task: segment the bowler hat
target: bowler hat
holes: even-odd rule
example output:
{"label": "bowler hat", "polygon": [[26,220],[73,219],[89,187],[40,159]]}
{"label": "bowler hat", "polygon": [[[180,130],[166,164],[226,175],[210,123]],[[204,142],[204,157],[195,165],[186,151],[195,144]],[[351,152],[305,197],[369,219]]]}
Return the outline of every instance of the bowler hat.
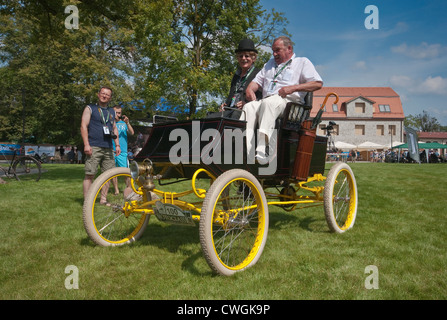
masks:
{"label": "bowler hat", "polygon": [[246,51],[252,51],[256,53],[258,53],[254,46],[254,42],[252,40],[248,39],[244,39],[240,41],[240,42],[237,49],[235,51],[236,53]]}

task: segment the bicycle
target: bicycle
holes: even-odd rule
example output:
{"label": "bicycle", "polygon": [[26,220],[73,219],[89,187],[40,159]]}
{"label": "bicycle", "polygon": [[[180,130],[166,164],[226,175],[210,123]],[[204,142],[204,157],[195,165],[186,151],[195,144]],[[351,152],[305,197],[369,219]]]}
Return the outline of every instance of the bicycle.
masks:
{"label": "bicycle", "polygon": [[[20,151],[20,149],[10,147],[9,149],[13,152],[13,156],[9,163],[9,167],[0,166],[0,168],[3,172],[6,177],[10,178],[14,178],[19,181],[39,181],[41,176],[41,163],[33,157],[28,155],[23,155],[17,154],[17,151]],[[3,154],[5,160],[7,160],[5,155]]]}

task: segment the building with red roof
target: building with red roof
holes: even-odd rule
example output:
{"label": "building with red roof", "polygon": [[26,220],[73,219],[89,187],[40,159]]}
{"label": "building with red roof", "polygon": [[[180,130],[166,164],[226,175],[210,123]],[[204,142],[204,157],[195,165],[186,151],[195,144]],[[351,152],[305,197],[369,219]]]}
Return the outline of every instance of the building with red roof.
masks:
{"label": "building with red roof", "polygon": [[418,132],[418,140],[425,143],[434,143],[447,144],[447,132]]}
{"label": "building with red roof", "polygon": [[325,87],[314,92],[313,99],[313,108],[311,112],[311,118],[315,117],[323,102],[327,94],[333,92],[338,95],[339,101],[335,104],[335,99],[332,95],[327,101],[322,116],[322,121],[317,130],[317,135],[325,135],[324,128],[328,125],[329,121],[335,122],[333,137],[335,141],[343,142],[358,146],[363,143],[369,143],[379,145],[383,148],[388,148],[391,144],[395,145],[403,143],[404,139],[404,121],[405,117],[400,97],[391,87]]}

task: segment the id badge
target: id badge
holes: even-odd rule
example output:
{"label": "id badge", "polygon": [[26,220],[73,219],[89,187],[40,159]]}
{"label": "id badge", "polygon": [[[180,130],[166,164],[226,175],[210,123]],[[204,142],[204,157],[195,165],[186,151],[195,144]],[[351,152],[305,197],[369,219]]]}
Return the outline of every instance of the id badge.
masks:
{"label": "id badge", "polygon": [[110,135],[110,132],[108,127],[107,126],[103,126],[103,130],[105,135]]}
{"label": "id badge", "polygon": [[236,93],[232,98],[231,103],[229,107],[235,107],[236,102],[240,101],[240,97],[241,95],[240,93]]}
{"label": "id badge", "polygon": [[269,86],[268,93],[270,95],[272,95],[275,91],[276,85],[276,81],[272,81]]}

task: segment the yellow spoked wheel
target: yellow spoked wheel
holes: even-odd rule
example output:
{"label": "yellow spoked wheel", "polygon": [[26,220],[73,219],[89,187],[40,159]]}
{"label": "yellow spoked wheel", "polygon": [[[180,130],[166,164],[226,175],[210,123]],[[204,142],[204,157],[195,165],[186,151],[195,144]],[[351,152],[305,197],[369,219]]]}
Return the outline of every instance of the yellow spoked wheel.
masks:
{"label": "yellow spoked wheel", "polygon": [[208,191],[204,200],[200,220],[200,241],[206,260],[214,272],[228,276],[254,265],[259,259],[266,243],[269,223],[269,216],[267,202],[263,189],[255,177],[247,171],[239,169],[234,169],[226,172],[217,178]]}
{"label": "yellow spoked wheel", "polygon": [[127,168],[114,168],[103,173],[95,180],[90,188],[84,203],[83,212],[83,220],[86,231],[91,240],[97,244],[103,246],[114,246],[121,245],[135,241],[141,237],[145,229],[150,218],[150,215],[139,213],[126,213],[126,208],[132,203],[137,204],[143,201],[142,195],[132,192],[130,170]]}
{"label": "yellow spoked wheel", "polygon": [[356,218],[358,202],[358,197],[356,181],[352,170],[346,163],[338,162],[330,170],[327,177],[324,188],[324,207],[326,219],[329,227],[333,232],[342,233],[353,227]]}

